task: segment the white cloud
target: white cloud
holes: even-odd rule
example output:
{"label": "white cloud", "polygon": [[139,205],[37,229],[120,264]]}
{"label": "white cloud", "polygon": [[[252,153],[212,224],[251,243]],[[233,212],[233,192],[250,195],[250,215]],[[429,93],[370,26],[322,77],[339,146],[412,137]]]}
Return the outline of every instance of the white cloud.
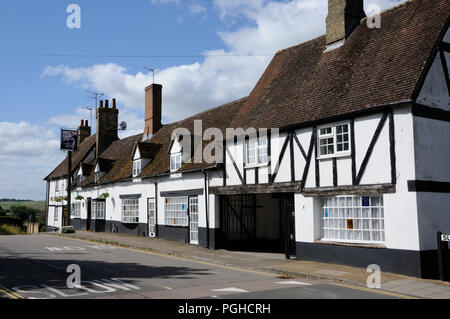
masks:
{"label": "white cloud", "polygon": [[8,122],[0,122],[0,164],[0,191],[1,197],[7,197],[39,199],[43,199],[45,195],[45,184],[42,180],[46,174],[50,173],[63,158],[64,154],[59,151],[59,142],[56,134],[52,131],[46,128],[25,122],[14,123]]}

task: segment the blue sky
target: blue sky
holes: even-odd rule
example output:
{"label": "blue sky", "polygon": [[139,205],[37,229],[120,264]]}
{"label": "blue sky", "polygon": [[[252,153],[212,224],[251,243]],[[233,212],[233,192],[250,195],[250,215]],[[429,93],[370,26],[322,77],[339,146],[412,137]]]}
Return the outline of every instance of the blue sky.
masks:
{"label": "blue sky", "polygon": [[[65,156],[58,148],[59,127],[76,127],[81,119],[89,119],[89,112],[81,108],[93,104],[85,90],[101,92],[108,98],[117,98],[121,120],[125,120],[130,128],[123,136],[140,133],[143,129],[144,87],[152,82],[152,76],[143,66],[157,69],[156,82],[163,84],[163,122],[168,123],[244,96],[248,95],[276,51],[308,40],[325,33],[326,0],[111,0],[27,0],[1,0],[0,5],[0,190],[0,197],[45,199],[45,185],[42,180]],[[65,9],[73,2],[81,7],[81,29],[69,29],[65,23],[69,15]],[[365,0],[365,6],[376,3],[384,10],[401,2],[397,0]]]}

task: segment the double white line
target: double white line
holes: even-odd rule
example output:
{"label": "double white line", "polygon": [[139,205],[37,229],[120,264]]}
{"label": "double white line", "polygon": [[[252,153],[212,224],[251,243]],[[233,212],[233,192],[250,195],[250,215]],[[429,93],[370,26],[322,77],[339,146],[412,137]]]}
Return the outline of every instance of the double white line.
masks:
{"label": "double white line", "polygon": [[17,293],[10,290],[9,289],[4,287],[0,285],[0,293],[2,293],[9,297],[11,299],[25,299],[24,297]]}

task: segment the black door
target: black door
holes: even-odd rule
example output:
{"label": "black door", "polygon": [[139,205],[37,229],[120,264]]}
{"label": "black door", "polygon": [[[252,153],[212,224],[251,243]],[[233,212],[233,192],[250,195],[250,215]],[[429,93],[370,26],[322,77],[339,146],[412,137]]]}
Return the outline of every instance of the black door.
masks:
{"label": "black door", "polygon": [[283,218],[284,224],[283,222],[285,228],[283,234],[284,232],[285,252],[286,258],[288,259],[292,256],[296,255],[295,227],[295,213],[294,198],[294,194],[284,194],[281,198],[281,211]]}
{"label": "black door", "polygon": [[87,212],[86,229],[87,231],[90,230],[91,222],[91,208],[92,198],[88,198],[87,201]]}

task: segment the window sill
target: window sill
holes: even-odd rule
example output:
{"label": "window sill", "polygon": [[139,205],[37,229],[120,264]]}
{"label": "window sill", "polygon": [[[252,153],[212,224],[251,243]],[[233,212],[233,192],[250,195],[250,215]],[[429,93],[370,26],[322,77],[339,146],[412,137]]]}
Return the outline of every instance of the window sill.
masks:
{"label": "window sill", "polygon": [[340,154],[326,155],[319,156],[315,159],[320,160],[325,160],[329,159],[338,158],[351,157],[351,153],[342,153],[344,154]]}
{"label": "window sill", "polygon": [[268,163],[263,163],[263,164],[247,165],[243,168],[246,169],[251,169],[264,167],[268,167]]}
{"label": "window sill", "polygon": [[338,242],[326,240],[317,240],[313,243],[320,244],[329,245],[344,246],[353,247],[368,248],[372,248],[385,249],[386,247],[384,244],[378,243],[369,244],[371,243],[360,243],[354,242],[356,243],[346,242]]}

